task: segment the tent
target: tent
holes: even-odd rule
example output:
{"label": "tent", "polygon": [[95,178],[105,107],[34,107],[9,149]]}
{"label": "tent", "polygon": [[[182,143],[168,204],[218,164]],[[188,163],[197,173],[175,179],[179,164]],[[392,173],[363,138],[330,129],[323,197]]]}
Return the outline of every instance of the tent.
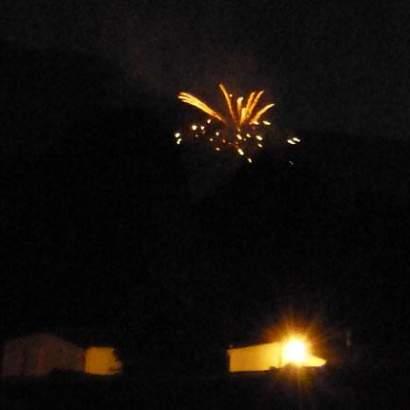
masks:
{"label": "tent", "polygon": [[1,377],[41,376],[45,376],[54,370],[83,371],[84,367],[84,350],[77,346],[53,335],[44,333],[38,333],[27,336],[7,341],[4,345],[3,350],[1,373]]}

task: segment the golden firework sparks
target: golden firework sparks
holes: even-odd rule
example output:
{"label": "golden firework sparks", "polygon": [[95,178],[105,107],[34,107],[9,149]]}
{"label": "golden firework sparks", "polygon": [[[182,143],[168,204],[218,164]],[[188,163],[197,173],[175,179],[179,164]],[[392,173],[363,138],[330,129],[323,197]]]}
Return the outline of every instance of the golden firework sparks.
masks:
{"label": "golden firework sparks", "polygon": [[[180,92],[178,97],[181,101],[198,109],[208,115],[204,124],[192,124],[189,129],[189,133],[193,134],[194,139],[202,136],[206,136],[208,141],[213,145],[216,151],[220,151],[222,145],[233,149],[238,155],[245,157],[251,163],[252,161],[251,156],[255,149],[263,147],[260,141],[264,140],[261,135],[263,131],[262,127],[267,127],[271,125],[271,122],[262,119],[264,114],[276,104],[270,103],[258,109],[257,106],[264,92],[263,90],[257,91],[252,91],[246,99],[241,96],[234,100],[233,96],[221,82],[219,87],[223,96],[226,107],[224,114],[212,108],[206,103],[190,93],[184,92]],[[178,131],[175,135],[177,144],[180,144],[182,140],[182,134]],[[212,138],[206,135],[212,132]]]}

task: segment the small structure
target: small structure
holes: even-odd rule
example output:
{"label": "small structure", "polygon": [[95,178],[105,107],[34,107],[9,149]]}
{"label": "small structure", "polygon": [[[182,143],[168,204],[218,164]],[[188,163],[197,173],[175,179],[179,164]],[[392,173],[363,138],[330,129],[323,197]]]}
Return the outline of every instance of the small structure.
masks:
{"label": "small structure", "polygon": [[26,376],[30,377],[41,376],[45,376],[54,370],[82,371],[84,367],[84,350],[81,348],[58,337],[48,334],[40,333],[8,341],[4,344],[1,373],[2,377],[17,377]]}
{"label": "small structure", "polygon": [[280,368],[289,365],[293,365],[301,367],[318,367],[322,366],[327,362],[323,359],[312,355],[309,351],[300,341],[292,340],[284,342],[277,342],[247,346],[245,347],[230,348],[227,350],[229,365],[229,372],[233,373],[240,372],[258,372],[267,371],[273,368]]}
{"label": "small structure", "polygon": [[67,371],[83,373],[94,375],[109,376],[121,373],[122,369],[122,364],[112,347],[90,347],[85,349],[56,336],[45,333],[37,333],[29,336],[14,339],[6,342],[3,347],[3,354],[1,358],[1,378],[8,378],[35,377],[47,376],[54,371]]}
{"label": "small structure", "polygon": [[111,375],[115,375],[121,373],[122,369],[122,364],[116,355],[115,350],[111,347],[91,347],[85,350],[85,360],[84,369],[85,373],[104,376]]}

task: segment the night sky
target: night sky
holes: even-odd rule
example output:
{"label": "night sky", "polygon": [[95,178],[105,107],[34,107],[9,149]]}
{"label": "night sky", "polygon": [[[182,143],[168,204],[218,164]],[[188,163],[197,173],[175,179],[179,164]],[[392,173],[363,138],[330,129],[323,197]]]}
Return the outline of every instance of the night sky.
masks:
{"label": "night sky", "polygon": [[[96,329],[135,351],[167,341],[172,345],[194,346],[201,340],[215,347],[262,338],[266,328],[280,321],[284,311],[300,322],[316,321],[328,329],[351,325],[366,344],[377,334],[391,341],[406,337],[400,326],[406,316],[409,260],[404,240],[408,231],[409,57],[405,1],[377,7],[364,2],[351,7],[328,3],[322,6],[285,1],[231,2],[177,2],[77,0],[65,3],[13,0],[0,5],[0,45],[3,57],[0,65],[2,133],[0,139],[2,193],[1,204],[2,281],[0,288],[4,337],[36,330],[75,328]],[[215,158],[203,147],[175,147],[171,134],[193,112],[177,102],[176,94],[183,89],[212,100],[221,80],[238,92],[264,88],[277,105],[273,116],[280,130],[294,130],[303,138],[300,146],[290,148],[282,131],[251,168],[229,158]]]}
{"label": "night sky", "polygon": [[130,79],[141,83],[159,96],[173,97],[182,87],[206,93],[222,80],[240,89],[267,87],[274,99],[280,102],[281,121],[292,127],[346,132],[351,134],[384,135],[406,139],[409,126],[408,68],[409,64],[406,3],[399,1],[392,4],[384,2],[377,6],[365,1],[353,6],[341,6],[330,3],[323,5],[303,5],[299,2],[263,1],[246,3],[211,1],[197,2],[127,1],[72,1],[63,6],[46,0],[33,3],[18,0],[1,2],[1,34],[3,38],[42,48],[55,47],[62,50],[81,50],[103,56],[123,68]]}

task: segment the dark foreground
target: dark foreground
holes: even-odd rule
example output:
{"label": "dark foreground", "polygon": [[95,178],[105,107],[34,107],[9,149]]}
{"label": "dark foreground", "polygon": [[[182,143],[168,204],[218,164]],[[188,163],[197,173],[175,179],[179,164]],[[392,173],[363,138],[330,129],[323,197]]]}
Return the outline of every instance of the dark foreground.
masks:
{"label": "dark foreground", "polygon": [[164,375],[141,377],[122,377],[111,379],[85,379],[64,375],[55,375],[45,380],[21,383],[15,382],[2,383],[1,409],[61,408],[66,409],[136,409],[140,408],[159,409],[363,409],[391,409],[408,408],[410,401],[408,396],[406,371],[398,369],[388,370],[331,371],[327,369],[323,370],[298,374],[287,370],[274,374],[267,374],[260,376],[223,377],[173,376]]}

